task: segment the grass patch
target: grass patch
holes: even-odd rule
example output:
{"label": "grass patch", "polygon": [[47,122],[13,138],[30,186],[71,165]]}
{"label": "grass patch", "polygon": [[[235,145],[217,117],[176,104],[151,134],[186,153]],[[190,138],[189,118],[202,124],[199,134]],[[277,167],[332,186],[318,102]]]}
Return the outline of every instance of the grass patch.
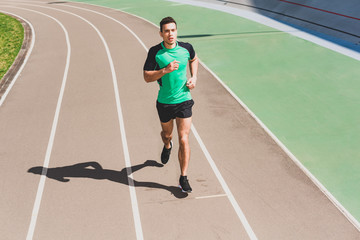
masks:
{"label": "grass patch", "polygon": [[24,30],[22,24],[17,20],[12,17],[0,13],[0,79],[2,79],[5,74],[11,66],[21,48],[24,37]]}

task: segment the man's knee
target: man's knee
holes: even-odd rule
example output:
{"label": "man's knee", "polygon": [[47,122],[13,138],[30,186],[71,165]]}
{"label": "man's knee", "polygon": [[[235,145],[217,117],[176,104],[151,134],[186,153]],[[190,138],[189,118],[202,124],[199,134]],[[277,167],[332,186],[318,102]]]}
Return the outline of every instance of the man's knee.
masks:
{"label": "man's knee", "polygon": [[179,144],[182,146],[187,146],[189,143],[189,138],[188,134],[181,134],[183,135],[179,136]]}
{"label": "man's knee", "polygon": [[170,141],[172,138],[172,133],[166,132],[167,131],[162,131],[161,133],[161,137],[165,140]]}

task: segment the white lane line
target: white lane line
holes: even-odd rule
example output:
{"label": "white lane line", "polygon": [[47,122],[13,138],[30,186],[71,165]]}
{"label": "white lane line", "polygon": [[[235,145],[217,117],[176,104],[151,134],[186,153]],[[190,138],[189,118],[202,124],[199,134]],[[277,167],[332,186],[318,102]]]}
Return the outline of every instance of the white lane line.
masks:
{"label": "white lane line", "polygon": [[[38,189],[34,207],[31,221],[27,237],[27,240],[33,239],[33,236],[39,211],[46,178],[47,170],[50,160],[52,150],[56,132],[62,102],[66,84],[68,73],[70,62],[71,52],[71,48],[69,36],[67,31],[63,24],[55,18],[46,14],[40,13],[56,21],[60,25],[63,30],[65,34],[67,46],[67,56],[65,69],[64,73],[63,80],[59,96],[55,114],[50,137],[43,166],[43,170],[40,181]],[[30,11],[41,13],[33,10],[32,10]]]}
{"label": "white lane line", "polygon": [[[222,176],[211,156],[204,144],[195,128],[194,124],[192,124],[191,129],[195,136],[205,156],[208,161],[225,192],[235,211],[243,225],[249,236],[251,240],[256,240],[257,238],[246,218],[240,207],[231,192],[228,186]],[[119,23],[123,26],[125,26],[127,30],[131,32],[132,35],[139,41],[146,51],[148,51],[147,47],[145,45],[137,35],[130,29],[124,24],[117,20],[111,17],[93,10],[72,6],[66,5],[68,7],[76,8],[81,9],[87,11],[93,12],[106,17],[113,20],[114,21]]]}
{"label": "white lane line", "polygon": [[78,9],[94,13],[105,17],[113,21],[114,21],[122,26],[127,30],[134,36],[146,51],[148,51],[148,49],[144,43],[142,41],[137,35],[135,32],[134,32],[127,26],[123,23],[107,15],[100,12],[99,12],[89,9],[79,7],[70,5],[60,5],[63,6]]}
{"label": "white lane line", "polygon": [[244,227],[251,240],[256,240],[257,238],[255,234],[247,220],[244,214],[229,188],[226,182],[222,176],[211,156],[201,138],[194,126],[193,124],[191,128],[193,132],[193,133],[199,144],[211,167],[221,185],[227,196],[233,207]]}
{"label": "white lane line", "polygon": [[130,158],[126,136],[124,123],[118,87],[116,74],[114,65],[108,45],[106,41],[101,33],[96,26],[94,26],[91,22],[84,18],[74,13],[70,12],[60,9],[55,8],[36,5],[26,4],[27,5],[49,9],[58,11],[66,13],[77,17],[89,24],[97,33],[104,45],[107,55],[112,75],[113,84],[116,103],[118,115],[118,119],[119,123],[125,161],[129,184],[129,188],[132,206],[133,215],[136,233],[137,239],[142,240],[143,238],[143,234],[140,217],[136,194],[131,167],[131,163]]}
{"label": "white lane line", "polygon": [[45,185],[47,170],[50,160],[52,150],[56,132],[62,101],[66,84],[70,61],[71,51],[71,47],[69,38],[68,33],[66,29],[62,24],[62,23],[55,18],[44,13],[29,9],[12,6],[8,7],[20,9],[33,12],[39,14],[43,15],[54,20],[55,22],[59,24],[63,31],[64,31],[67,45],[67,53],[66,64],[65,68],[61,87],[59,95],[55,113],[52,126],[47,148],[43,165],[43,170],[40,179],[35,200],[31,217],[31,219],[26,239],[29,240],[33,239],[36,224],[41,202],[42,197]]}
{"label": "white lane line", "polygon": [[223,197],[227,197],[227,194],[221,194],[217,195],[211,195],[207,196],[195,197],[195,199],[203,199],[214,198]]}
{"label": "white lane line", "polygon": [[[30,26],[32,34],[32,38],[30,46],[28,51],[21,66],[11,82],[3,95],[0,100],[0,107],[1,107],[10,91],[20,75],[28,60],[32,52],[33,48],[35,44],[35,32],[34,28],[31,23],[27,20],[15,14],[1,10],[1,12],[11,14],[16,17],[23,20],[25,22]],[[6,7],[11,7],[9,6],[3,6]]]}

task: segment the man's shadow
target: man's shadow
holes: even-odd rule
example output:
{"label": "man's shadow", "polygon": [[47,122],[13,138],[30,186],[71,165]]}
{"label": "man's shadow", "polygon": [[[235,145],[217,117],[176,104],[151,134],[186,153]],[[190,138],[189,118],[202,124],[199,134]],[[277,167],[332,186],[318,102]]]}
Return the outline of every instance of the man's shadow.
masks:
{"label": "man's shadow", "polygon": [[177,198],[184,198],[188,196],[188,194],[181,191],[181,189],[175,186],[166,186],[158,183],[152,182],[141,182],[131,179],[129,175],[145,167],[163,167],[163,165],[153,160],[147,160],[142,164],[136,165],[128,168],[124,168],[120,171],[118,171],[107,169],[103,169],[101,165],[97,162],[89,162],[81,163],[69,166],[60,167],[52,168],[45,168],[40,166],[31,168],[27,171],[35,174],[44,175],[52,179],[62,182],[68,182],[71,180],[68,178],[89,178],[101,180],[105,179],[122,184],[129,185],[129,182],[136,187],[142,187],[159,189],[163,189],[168,191],[172,194]]}

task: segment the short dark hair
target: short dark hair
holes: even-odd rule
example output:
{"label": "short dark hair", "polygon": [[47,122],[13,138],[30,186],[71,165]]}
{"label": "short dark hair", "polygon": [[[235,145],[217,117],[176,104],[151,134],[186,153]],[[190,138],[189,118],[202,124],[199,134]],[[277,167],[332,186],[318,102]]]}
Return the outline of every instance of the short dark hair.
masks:
{"label": "short dark hair", "polygon": [[176,27],[177,25],[176,21],[171,17],[169,16],[164,18],[163,18],[160,23],[160,30],[162,33],[162,26],[169,23],[175,23]]}

